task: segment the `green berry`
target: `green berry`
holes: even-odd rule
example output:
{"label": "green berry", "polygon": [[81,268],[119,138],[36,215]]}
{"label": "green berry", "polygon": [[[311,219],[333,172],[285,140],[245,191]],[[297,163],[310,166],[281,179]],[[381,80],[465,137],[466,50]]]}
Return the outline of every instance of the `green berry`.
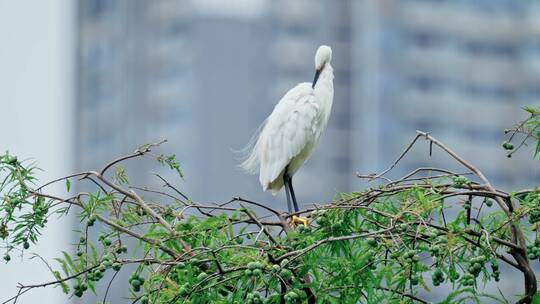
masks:
{"label": "green berry", "polygon": [[87,224],[87,226],[91,227],[92,226],[95,224],[96,219],[97,218],[93,215],[89,217]]}
{"label": "green berry", "polygon": [[367,240],[369,246],[373,247],[377,247],[378,243],[377,242],[374,238],[368,238],[368,242]]}
{"label": "green berry", "polygon": [[23,248],[25,249],[29,249],[30,245],[26,240],[23,244]]}
{"label": "green berry", "polygon": [[82,290],[78,289],[76,291],[75,289],[74,295],[80,298],[81,297],[82,297],[84,292]]}
{"label": "green berry", "polygon": [[200,282],[201,281],[207,278],[208,276],[209,275],[204,272],[203,272],[199,274],[197,278]]}
{"label": "green berry", "polygon": [[186,296],[188,294],[188,290],[187,287],[183,286],[179,289],[179,294],[182,296]]}
{"label": "green berry", "polygon": [[298,294],[296,292],[292,291],[290,292],[287,293],[287,294],[291,300],[294,300],[298,298]]}
{"label": "green berry", "polygon": [[9,254],[5,254],[4,257],[3,257],[6,262],[8,262],[12,259],[11,258]]}
{"label": "green berry", "polygon": [[514,145],[512,143],[508,142],[504,142],[502,146],[505,150],[512,150],[514,149]]}
{"label": "green berry", "polygon": [[288,269],[282,269],[280,272],[280,276],[284,277],[282,278],[287,278],[287,279],[292,277],[292,272]]}

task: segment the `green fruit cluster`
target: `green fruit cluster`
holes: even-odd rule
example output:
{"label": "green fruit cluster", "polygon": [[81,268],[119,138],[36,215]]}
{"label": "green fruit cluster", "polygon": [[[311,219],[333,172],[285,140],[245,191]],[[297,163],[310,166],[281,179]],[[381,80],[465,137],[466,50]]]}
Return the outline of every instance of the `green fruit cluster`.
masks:
{"label": "green fruit cluster", "polygon": [[291,270],[285,268],[281,270],[279,274],[282,278],[287,279],[291,279],[293,276],[293,274]]}
{"label": "green fruit cluster", "polygon": [[434,256],[438,256],[442,253],[442,249],[440,244],[433,244],[429,249],[431,255]]}
{"label": "green fruit cluster", "polygon": [[259,276],[262,274],[262,270],[263,266],[260,262],[251,262],[247,264],[248,269],[245,270],[245,274],[248,276]]}
{"label": "green fruit cluster", "polygon": [[484,255],[480,255],[470,259],[470,263],[467,269],[468,273],[469,274],[473,276],[475,279],[479,275],[481,271],[484,267],[484,263],[486,262],[486,258]]}
{"label": "green fruit cluster", "polygon": [[103,278],[105,272],[107,268],[102,264],[100,265],[92,271],[88,273],[88,277],[87,275],[89,281],[98,281]]}
{"label": "green fruit cluster", "polygon": [[413,249],[409,249],[411,250],[407,250],[403,255],[404,260],[406,263],[410,263],[419,261],[419,256],[417,255],[417,251]]}
{"label": "green fruit cluster", "polygon": [[439,268],[436,268],[432,276],[432,281],[434,286],[438,286],[442,283],[444,282],[445,278],[443,271]]}
{"label": "green fruit cluster", "polygon": [[246,303],[249,304],[262,304],[266,302],[265,299],[261,298],[260,294],[255,292],[248,292],[246,296]]}
{"label": "green fruit cluster", "polygon": [[459,278],[460,280],[460,276],[459,272],[452,268],[451,268],[449,272],[449,279],[452,283],[456,282]]}
{"label": "green fruit cluster", "polygon": [[306,297],[304,292],[297,290],[291,290],[285,294],[284,299],[286,303],[300,303]]}
{"label": "green fruit cluster", "polygon": [[188,295],[189,293],[189,287],[190,289],[189,283],[184,283],[186,284],[181,285],[179,291],[179,295],[184,297]]}
{"label": "green fruit cluster", "polygon": [[83,283],[78,283],[74,285],[74,295],[80,298],[88,288],[87,284]]}
{"label": "green fruit cluster", "polygon": [[465,177],[460,175],[458,176],[453,176],[452,179],[454,188],[455,187],[461,187],[465,185],[470,184],[470,181]]}
{"label": "green fruit cluster", "polygon": [[112,242],[107,235],[103,234],[100,234],[97,240],[101,242],[103,246],[107,247],[111,245],[112,243]]}
{"label": "green fruit cluster", "polygon": [[514,145],[512,143],[508,142],[504,142],[502,145],[502,147],[506,150],[512,150],[514,149]]}
{"label": "green fruit cluster", "polygon": [[129,278],[128,281],[130,284],[134,292],[138,292],[141,290],[141,286],[144,284],[145,280],[144,278],[140,277],[137,273],[133,273]]}
{"label": "green fruit cluster", "polygon": [[531,260],[538,259],[540,258],[540,239],[537,239],[533,244],[527,245],[528,258]]}
{"label": "green fruit cluster", "polygon": [[127,253],[128,250],[126,246],[120,246],[116,248],[115,252],[118,254]]}
{"label": "green fruit cluster", "polygon": [[496,260],[492,260],[491,262],[492,276],[496,282],[499,282],[500,278],[500,273],[499,266]]}
{"label": "green fruit cluster", "polygon": [[529,222],[532,224],[534,224],[540,221],[540,209],[536,209],[536,208],[529,211]]}
{"label": "green fruit cluster", "polygon": [[462,277],[461,281],[464,286],[472,286],[474,285],[476,281],[476,278],[473,274],[469,273],[465,273]]}

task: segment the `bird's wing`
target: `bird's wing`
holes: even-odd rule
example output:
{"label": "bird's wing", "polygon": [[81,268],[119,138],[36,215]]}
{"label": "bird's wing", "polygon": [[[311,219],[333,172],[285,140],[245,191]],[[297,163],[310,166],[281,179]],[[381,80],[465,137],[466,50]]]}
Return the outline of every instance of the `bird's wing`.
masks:
{"label": "bird's wing", "polygon": [[311,142],[315,139],[317,120],[319,117],[319,107],[314,100],[313,90],[310,83],[301,83],[292,89],[280,100],[267,120],[266,124],[259,138],[260,181],[265,191],[268,187],[268,185],[281,175],[282,172],[292,159],[300,153]]}

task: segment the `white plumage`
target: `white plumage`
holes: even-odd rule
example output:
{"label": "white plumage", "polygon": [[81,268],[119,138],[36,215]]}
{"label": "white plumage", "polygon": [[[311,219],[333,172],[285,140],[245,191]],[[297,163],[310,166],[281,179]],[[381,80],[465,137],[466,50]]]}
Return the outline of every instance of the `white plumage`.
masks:
{"label": "white plumage", "polygon": [[331,48],[323,45],[317,51],[315,58],[316,75],[313,84],[307,83],[300,83],[286,93],[263,124],[259,134],[255,136],[255,141],[247,157],[241,165],[246,171],[254,174],[259,173],[259,179],[264,191],[269,190],[275,195],[284,185],[284,174],[291,178],[311,154],[327,124],[330,115],[333,99],[333,70],[330,64],[332,53]]}

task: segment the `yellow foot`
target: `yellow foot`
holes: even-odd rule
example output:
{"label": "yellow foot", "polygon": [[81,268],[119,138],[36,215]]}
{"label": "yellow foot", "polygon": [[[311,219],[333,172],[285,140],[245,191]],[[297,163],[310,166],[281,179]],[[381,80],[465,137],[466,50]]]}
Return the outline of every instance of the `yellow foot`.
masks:
{"label": "yellow foot", "polygon": [[294,226],[301,224],[302,224],[307,227],[308,225],[309,227],[309,220],[307,218],[301,217],[300,217],[293,215],[291,220],[291,224]]}

